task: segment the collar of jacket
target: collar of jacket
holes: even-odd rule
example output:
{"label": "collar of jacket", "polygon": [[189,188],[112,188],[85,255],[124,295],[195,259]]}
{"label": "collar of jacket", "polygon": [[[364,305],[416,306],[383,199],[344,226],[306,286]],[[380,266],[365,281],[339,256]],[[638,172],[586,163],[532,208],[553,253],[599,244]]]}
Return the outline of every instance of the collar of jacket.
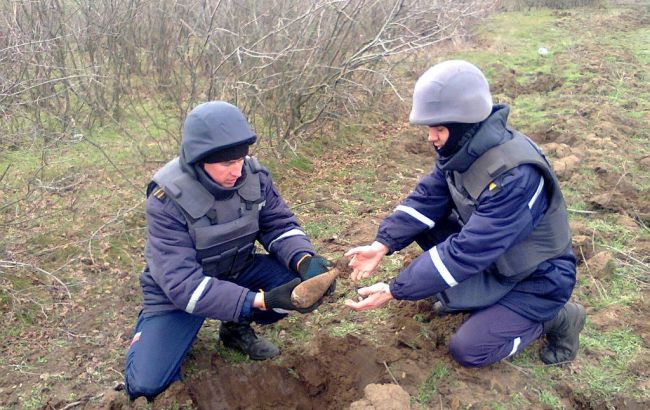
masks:
{"label": "collar of jacket", "polygon": [[201,165],[196,164],[192,165],[187,163],[184,152],[182,149],[178,158],[183,171],[191,176],[195,179],[213,195],[216,200],[223,200],[228,199],[244,184],[247,175],[245,166],[242,170],[242,176],[239,178],[234,186],[230,188],[226,188],[222,187],[213,181],[205,171]]}
{"label": "collar of jacket", "polygon": [[233,187],[229,188],[224,188],[213,181],[201,165],[196,164],[193,168],[194,168],[198,181],[214,196],[216,200],[222,200],[229,199],[243,185],[246,180],[247,175],[245,167],[242,170],[242,174]]}
{"label": "collar of jacket", "polygon": [[512,139],[512,134],[506,127],[509,110],[509,106],[502,104],[498,104],[493,106],[492,112],[488,118],[481,123],[476,131],[462,147],[459,151],[448,157],[439,156],[436,161],[439,168],[443,171],[454,171],[463,172],[467,170],[475,160],[488,150],[509,140]]}

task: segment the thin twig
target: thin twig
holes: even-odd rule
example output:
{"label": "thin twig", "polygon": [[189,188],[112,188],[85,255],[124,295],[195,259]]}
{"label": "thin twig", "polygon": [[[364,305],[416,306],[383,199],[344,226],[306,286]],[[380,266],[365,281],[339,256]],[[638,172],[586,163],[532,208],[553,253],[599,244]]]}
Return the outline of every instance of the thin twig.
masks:
{"label": "thin twig", "polygon": [[292,208],[296,208],[304,206],[311,204],[325,201],[327,199],[318,199],[320,200],[315,200],[302,203],[294,205],[292,205]]}
{"label": "thin twig", "polygon": [[529,376],[532,374],[523,368],[514,364],[507,360],[505,360],[502,362]]}
{"label": "thin twig", "polygon": [[383,361],[383,363],[388,372],[390,376],[396,385],[397,383],[398,387],[400,385],[399,383],[393,374],[386,362],[387,361]]}
{"label": "thin twig", "polygon": [[577,209],[567,208],[567,210],[574,213],[583,214],[598,214],[601,212],[597,211],[579,210]]}
{"label": "thin twig", "polygon": [[132,211],[136,208],[142,206],[138,202],[137,204],[128,209],[124,212],[120,209],[114,217],[110,220],[102,225],[94,231],[93,231],[91,235],[88,239],[88,251],[90,259],[93,264],[95,263],[92,252],[92,242],[96,235],[103,229],[107,226],[119,220],[120,217],[122,217]]}
{"label": "thin twig", "polygon": [[631,260],[637,263],[647,270],[650,271],[650,265],[649,265],[627,253],[611,246],[606,244],[602,245],[608,249],[612,250],[617,253],[622,255]]}
{"label": "thin twig", "polygon": [[51,273],[43,269],[33,265],[25,263],[20,262],[8,261],[0,260],[0,267],[10,268],[13,267],[21,267],[30,268],[47,275],[53,278],[57,282],[64,288],[69,299],[72,299],[71,295],[68,288],[58,277]]}
{"label": "thin twig", "polygon": [[99,398],[103,397],[104,393],[100,393],[100,394],[74,402],[68,404],[60,409],[58,410],[67,410],[75,407],[93,400],[99,399]]}
{"label": "thin twig", "polygon": [[11,163],[7,165],[7,167],[3,173],[1,177],[0,175],[0,183],[3,180],[6,175],[12,164]]}

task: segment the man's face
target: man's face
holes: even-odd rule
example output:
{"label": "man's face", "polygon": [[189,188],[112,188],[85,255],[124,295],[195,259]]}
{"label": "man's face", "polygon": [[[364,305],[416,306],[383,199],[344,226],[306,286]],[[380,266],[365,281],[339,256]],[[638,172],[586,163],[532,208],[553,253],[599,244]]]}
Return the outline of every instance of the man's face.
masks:
{"label": "man's face", "polygon": [[205,171],[216,183],[225,188],[230,188],[234,186],[237,180],[241,177],[244,160],[244,158],[222,162],[210,163],[205,163],[203,166]]}
{"label": "man's face", "polygon": [[435,147],[436,151],[440,149],[445,145],[449,137],[449,130],[445,126],[439,125],[433,125],[429,127],[428,141]]}

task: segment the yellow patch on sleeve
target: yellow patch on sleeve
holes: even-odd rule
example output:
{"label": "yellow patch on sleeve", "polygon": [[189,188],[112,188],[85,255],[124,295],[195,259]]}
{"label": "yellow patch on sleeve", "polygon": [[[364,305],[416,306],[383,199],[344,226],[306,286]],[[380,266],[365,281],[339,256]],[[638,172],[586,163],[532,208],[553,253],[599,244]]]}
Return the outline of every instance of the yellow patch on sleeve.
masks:
{"label": "yellow patch on sleeve", "polygon": [[489,191],[491,191],[495,189],[496,187],[497,189],[497,185],[493,182],[492,181],[489,185]]}

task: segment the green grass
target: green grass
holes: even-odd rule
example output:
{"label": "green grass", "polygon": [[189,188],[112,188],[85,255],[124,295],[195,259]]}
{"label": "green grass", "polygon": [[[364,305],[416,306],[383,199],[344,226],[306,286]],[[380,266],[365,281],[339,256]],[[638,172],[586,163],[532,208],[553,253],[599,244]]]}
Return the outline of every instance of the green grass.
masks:
{"label": "green grass", "polygon": [[558,396],[552,392],[548,390],[539,390],[538,393],[540,402],[545,406],[549,407],[553,409],[560,409],[564,408]]}
{"label": "green grass", "polygon": [[598,358],[598,362],[591,362],[582,367],[575,377],[576,385],[583,385],[583,389],[595,395],[604,399],[612,398],[617,393],[633,393],[636,380],[635,376],[629,373],[628,368],[631,363],[637,356],[643,343],[638,335],[634,334],[631,329],[623,328],[602,332],[587,328],[581,338],[582,348],[590,350]]}
{"label": "green grass", "polygon": [[362,323],[351,322],[347,320],[343,319],[327,327],[327,333],[334,337],[343,337],[349,334],[359,333],[364,327]]}
{"label": "green grass", "polygon": [[[628,267],[623,267],[615,270],[611,278],[602,281],[597,287],[597,291],[588,296],[583,296],[586,301],[593,307],[598,309],[606,307],[610,305],[619,305],[628,306],[642,300],[642,295],[639,290],[639,283],[633,279],[638,273]],[[581,279],[581,283],[585,280]],[[589,284],[589,282],[584,283]]]}
{"label": "green grass", "polygon": [[302,171],[308,171],[306,172],[312,171],[313,167],[311,163],[307,158],[299,156],[298,156],[291,158],[287,163],[287,167],[291,168],[295,168]]}
{"label": "green grass", "polygon": [[527,398],[520,392],[514,392],[516,393],[512,393],[509,397],[511,406],[510,407],[514,409],[519,409],[528,408],[532,405],[531,404]]}
{"label": "green grass", "polygon": [[215,349],[217,354],[227,363],[241,363],[249,361],[249,359],[247,355],[237,350],[225,347],[220,343],[215,343]]}
{"label": "green grass", "polygon": [[439,383],[443,378],[447,378],[449,371],[442,363],[437,363],[432,370],[430,375],[419,385],[416,400],[421,406],[430,403],[437,393]]}

